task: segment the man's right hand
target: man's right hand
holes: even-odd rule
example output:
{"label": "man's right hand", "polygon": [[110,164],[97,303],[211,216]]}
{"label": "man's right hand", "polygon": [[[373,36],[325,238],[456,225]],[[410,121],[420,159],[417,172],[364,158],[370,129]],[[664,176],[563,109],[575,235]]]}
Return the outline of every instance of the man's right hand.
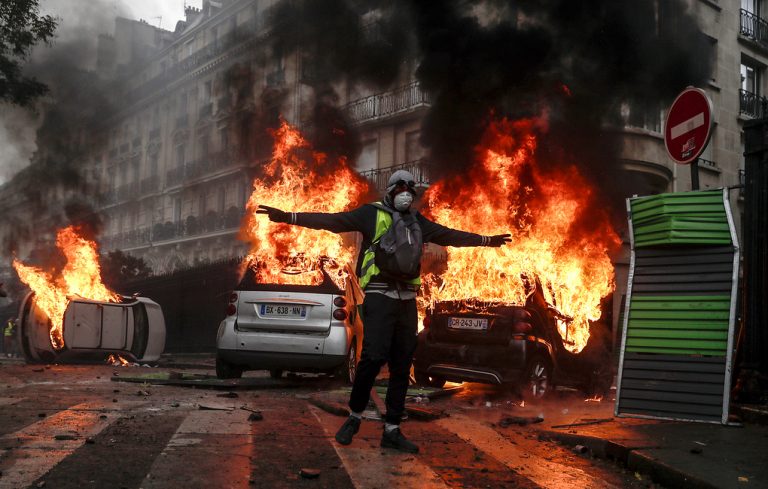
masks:
{"label": "man's right hand", "polygon": [[266,214],[271,221],[281,223],[289,223],[291,219],[290,213],[285,212],[276,208],[263,205],[259,205],[259,206],[256,212],[258,214]]}

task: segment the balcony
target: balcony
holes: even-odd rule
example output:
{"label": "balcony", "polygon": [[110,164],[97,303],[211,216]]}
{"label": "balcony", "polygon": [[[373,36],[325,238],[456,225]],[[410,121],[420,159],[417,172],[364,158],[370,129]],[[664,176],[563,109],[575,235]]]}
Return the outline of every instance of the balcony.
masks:
{"label": "balcony", "polygon": [[389,91],[369,96],[347,104],[346,111],[353,123],[361,124],[404,113],[423,107],[430,106],[431,98],[429,94],[421,89],[418,82],[413,82],[408,85]]}
{"label": "balcony", "polygon": [[429,167],[425,158],[420,159],[389,167],[376,169],[366,171],[359,173],[370,182],[378,191],[383,192],[386,188],[390,176],[397,170],[405,170],[410,172],[414,177],[417,186],[422,187],[429,186],[430,182],[429,171]]}
{"label": "balcony", "polygon": [[740,34],[745,37],[768,47],[768,22],[757,15],[744,9],[740,9]]}
{"label": "balcony", "polygon": [[180,221],[168,221],[123,232],[104,238],[102,245],[107,249],[116,249],[146,246],[154,242],[165,241],[173,241],[186,238],[203,237],[209,234],[231,231],[238,229],[244,214],[244,210],[233,205],[225,211],[208,211],[201,219],[197,216],[190,216]]}
{"label": "balcony", "polygon": [[751,118],[764,118],[768,112],[768,99],[757,94],[741,89],[739,89],[740,109],[740,113]]}

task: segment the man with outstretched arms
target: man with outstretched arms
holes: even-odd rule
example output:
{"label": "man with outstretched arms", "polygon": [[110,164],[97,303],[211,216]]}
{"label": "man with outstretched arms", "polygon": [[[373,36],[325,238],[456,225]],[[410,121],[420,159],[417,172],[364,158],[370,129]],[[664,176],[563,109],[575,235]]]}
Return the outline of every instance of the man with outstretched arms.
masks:
{"label": "man with outstretched arms", "polygon": [[271,221],[296,225],[338,233],[356,231],[361,233],[363,238],[356,269],[361,288],[365,291],[362,314],[364,329],[363,347],[349,402],[351,413],[334,438],[341,444],[348,445],[359,429],[362,413],[368,404],[371,389],[382,366],[388,364],[390,377],[385,402],[387,410],[381,446],[411,453],[418,453],[418,447],[404,436],[399,427],[404,408],[413,354],[417,344],[417,308],[415,300],[420,283],[418,270],[422,244],[428,242],[444,246],[501,246],[510,241],[510,234],[487,236],[451,229],[429,220],[411,208],[416,194],[414,176],[405,170],[398,170],[390,177],[383,201],[364,205],[351,211],[336,213],[286,212],[272,207],[260,206],[257,212],[268,216]]}

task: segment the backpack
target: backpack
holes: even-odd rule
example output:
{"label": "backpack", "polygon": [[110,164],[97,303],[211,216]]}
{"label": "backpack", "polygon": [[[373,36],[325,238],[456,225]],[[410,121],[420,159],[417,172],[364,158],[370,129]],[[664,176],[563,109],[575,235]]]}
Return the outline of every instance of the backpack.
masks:
{"label": "backpack", "polygon": [[379,209],[389,213],[392,218],[392,223],[380,238],[372,243],[371,249],[374,253],[374,262],[380,272],[380,277],[398,280],[412,280],[420,277],[420,265],[423,245],[422,232],[420,225],[414,213],[403,214],[398,211],[389,208],[377,203],[373,205]]}

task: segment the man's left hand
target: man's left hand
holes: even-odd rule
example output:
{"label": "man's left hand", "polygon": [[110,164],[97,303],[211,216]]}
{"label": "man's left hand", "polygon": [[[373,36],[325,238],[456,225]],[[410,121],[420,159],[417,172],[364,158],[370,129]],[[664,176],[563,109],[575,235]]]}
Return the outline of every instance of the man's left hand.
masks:
{"label": "man's left hand", "polygon": [[498,235],[490,236],[486,236],[487,242],[484,246],[493,247],[500,247],[511,242],[511,234],[500,234]]}

